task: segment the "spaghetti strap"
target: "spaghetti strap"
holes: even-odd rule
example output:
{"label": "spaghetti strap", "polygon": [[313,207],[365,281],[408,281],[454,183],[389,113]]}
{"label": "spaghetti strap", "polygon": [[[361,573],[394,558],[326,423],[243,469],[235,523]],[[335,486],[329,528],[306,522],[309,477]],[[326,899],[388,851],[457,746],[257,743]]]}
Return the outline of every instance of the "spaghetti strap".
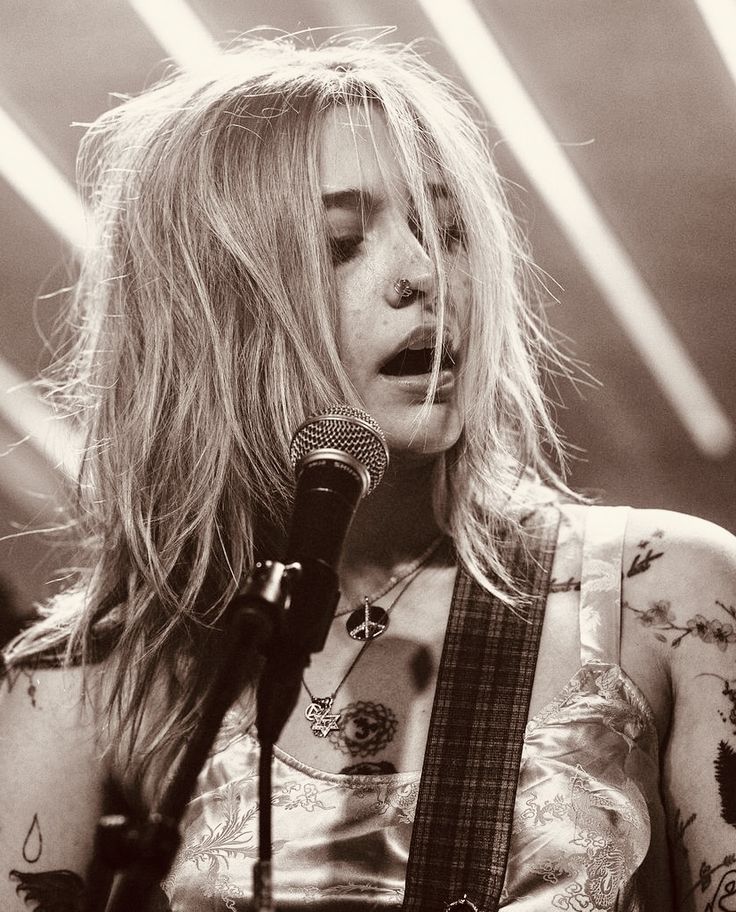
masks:
{"label": "spaghetti strap", "polygon": [[582,665],[591,662],[619,664],[620,656],[622,558],[625,531],[630,508],[593,506],[587,509],[583,547],[580,604],[580,657]]}

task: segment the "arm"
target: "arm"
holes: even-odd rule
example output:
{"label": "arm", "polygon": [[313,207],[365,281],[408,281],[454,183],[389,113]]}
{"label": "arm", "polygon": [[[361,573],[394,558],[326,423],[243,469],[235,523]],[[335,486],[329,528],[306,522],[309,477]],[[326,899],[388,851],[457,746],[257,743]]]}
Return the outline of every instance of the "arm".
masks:
{"label": "arm", "polygon": [[662,511],[643,511],[646,527],[662,529],[665,545],[657,550],[667,552],[643,588],[629,588],[647,603],[627,605],[628,611],[636,613],[655,658],[669,671],[672,694],[671,723],[662,758],[662,789],[666,811],[677,909],[685,912],[715,912],[736,907],[736,538],[711,523]]}
{"label": "arm", "polygon": [[37,912],[76,912],[81,909],[83,884],[91,858],[96,823],[103,810],[103,787],[106,775],[96,745],[89,707],[81,705],[81,673],[80,669],[35,671],[10,669],[0,681],[0,908],[6,912],[33,910]]}

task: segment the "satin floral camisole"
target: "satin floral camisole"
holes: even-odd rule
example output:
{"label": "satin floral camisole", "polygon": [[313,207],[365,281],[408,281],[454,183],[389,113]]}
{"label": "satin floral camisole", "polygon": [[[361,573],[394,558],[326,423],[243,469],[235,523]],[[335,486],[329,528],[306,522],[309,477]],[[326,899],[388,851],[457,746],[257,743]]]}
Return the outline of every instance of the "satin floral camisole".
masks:
{"label": "satin floral camisole", "polygon": [[[587,507],[580,604],[580,669],[554,700],[532,718],[526,728],[514,813],[514,821],[501,907],[518,912],[549,910],[636,912],[669,909],[664,837],[664,817],[658,791],[658,746],[653,716],[646,699],[619,666],[622,551],[627,508]],[[382,775],[331,774],[304,765],[276,747],[273,774],[273,877],[275,902],[279,910],[379,910],[400,908],[420,777],[419,771]],[[251,908],[253,864],[257,856],[257,740],[242,710],[230,709],[184,819],[182,847],[163,886],[173,912],[238,912]]]}

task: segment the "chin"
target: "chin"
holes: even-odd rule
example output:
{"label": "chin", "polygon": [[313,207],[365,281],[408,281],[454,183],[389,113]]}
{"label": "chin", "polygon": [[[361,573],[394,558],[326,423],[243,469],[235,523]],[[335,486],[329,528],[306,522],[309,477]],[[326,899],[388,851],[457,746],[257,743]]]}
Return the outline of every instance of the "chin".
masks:
{"label": "chin", "polygon": [[415,407],[413,416],[406,416],[394,414],[382,416],[373,415],[384,430],[392,459],[416,464],[435,461],[438,456],[450,450],[457,442],[462,432],[462,422],[456,406],[452,403],[438,403],[433,406],[429,419],[418,426],[416,420],[420,406]]}

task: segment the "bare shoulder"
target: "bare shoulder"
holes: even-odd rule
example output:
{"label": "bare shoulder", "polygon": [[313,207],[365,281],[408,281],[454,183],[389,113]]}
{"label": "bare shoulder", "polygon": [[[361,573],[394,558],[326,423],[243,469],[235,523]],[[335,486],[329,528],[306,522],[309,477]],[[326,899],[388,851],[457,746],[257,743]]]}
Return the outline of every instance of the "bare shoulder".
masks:
{"label": "bare shoulder", "polygon": [[26,909],[25,901],[46,894],[75,902],[81,894],[83,879],[91,857],[95,825],[102,811],[105,776],[91,703],[84,699],[84,679],[80,668],[37,668],[29,664],[7,668],[0,680],[0,895],[0,909]]}
{"label": "bare shoulder", "polygon": [[701,651],[683,647],[690,644],[711,645],[723,656],[736,649],[736,537],[726,530],[708,521],[684,514],[662,510],[632,510],[628,524],[624,555],[624,607],[630,619],[635,619],[641,629],[649,632],[649,637],[667,657],[674,672],[681,664],[696,661],[694,655]]}
{"label": "bare shoulder", "polygon": [[736,558],[736,537],[724,528],[699,517],[667,510],[653,509],[632,509],[628,524],[626,545],[630,549],[641,550],[640,543],[646,543],[656,550],[659,545],[681,564],[679,568],[682,579],[686,580],[700,576],[704,573],[734,573],[734,562]]}

